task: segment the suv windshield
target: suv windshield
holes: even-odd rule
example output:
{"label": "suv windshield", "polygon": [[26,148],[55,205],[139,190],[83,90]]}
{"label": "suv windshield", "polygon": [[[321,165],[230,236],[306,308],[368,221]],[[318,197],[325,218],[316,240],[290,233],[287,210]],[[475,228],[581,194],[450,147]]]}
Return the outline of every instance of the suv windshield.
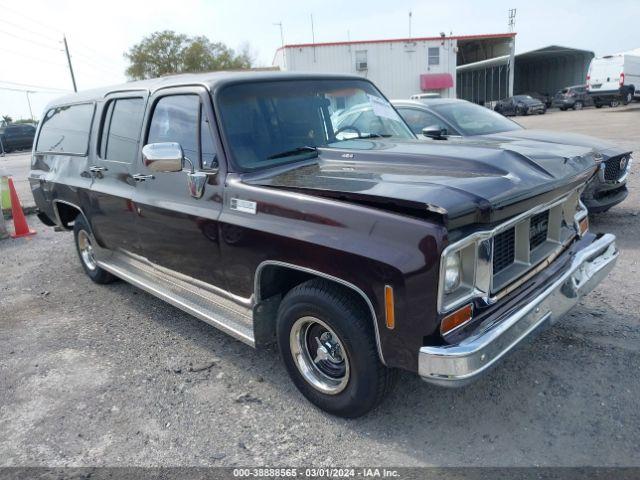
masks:
{"label": "suv windshield", "polygon": [[[415,137],[395,110],[373,85],[366,81],[350,80],[291,80],[283,81],[244,83],[229,86],[220,91],[217,104],[222,121],[222,125],[235,163],[241,170],[249,171],[313,157],[318,154],[313,147],[332,146],[339,142],[357,138],[391,137],[411,139]],[[349,148],[358,148],[356,144]]]}
{"label": "suv windshield", "polygon": [[520,125],[489,109],[469,102],[458,101],[456,102],[430,105],[430,108],[454,126],[463,136],[482,135],[518,130],[523,129]]}

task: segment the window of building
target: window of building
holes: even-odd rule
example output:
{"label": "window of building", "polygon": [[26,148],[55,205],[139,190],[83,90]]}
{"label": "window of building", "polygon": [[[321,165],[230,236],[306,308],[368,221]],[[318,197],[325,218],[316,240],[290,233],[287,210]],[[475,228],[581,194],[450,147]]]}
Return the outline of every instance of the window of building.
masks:
{"label": "window of building", "polygon": [[439,65],[440,63],[440,48],[438,47],[429,47],[428,50],[428,65],[430,66]]}
{"label": "window of building", "polygon": [[356,70],[359,71],[367,70],[368,68],[367,50],[360,50],[355,52],[356,62]]}
{"label": "window of building", "polygon": [[139,137],[144,111],[144,100],[140,98],[125,98],[110,101],[103,122],[100,140],[100,154],[105,159],[130,163],[134,163],[138,152]]}
{"label": "window of building", "polygon": [[200,101],[198,95],[192,94],[185,95],[174,95],[161,98],[156,104],[150,126],[147,143],[179,142],[186,157],[197,164],[199,157],[199,143],[198,134]]}
{"label": "window of building", "polygon": [[36,147],[36,151],[64,154],[87,155],[89,136],[94,110],[94,104],[77,104],[58,107],[49,110],[42,121],[42,125]]}

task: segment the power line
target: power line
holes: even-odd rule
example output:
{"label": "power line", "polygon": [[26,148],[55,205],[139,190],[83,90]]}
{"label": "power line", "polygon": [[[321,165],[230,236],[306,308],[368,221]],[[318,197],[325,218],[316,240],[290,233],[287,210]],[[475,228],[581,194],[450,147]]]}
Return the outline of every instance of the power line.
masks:
{"label": "power line", "polygon": [[59,42],[59,39],[56,39],[47,35],[45,35],[40,32],[38,32],[34,30],[29,29],[23,26],[9,21],[5,19],[0,19],[0,22],[11,26],[19,29],[29,33],[33,35],[36,35],[46,39],[50,41]]}
{"label": "power line", "polygon": [[19,39],[39,46],[44,48],[56,50],[59,50],[59,47],[55,47],[24,37],[21,36],[13,33],[2,30],[0,30],[0,33],[10,36],[10,37]]}
{"label": "power line", "polygon": [[65,92],[69,92],[69,90],[52,87],[45,87],[37,85],[21,83],[17,82],[8,81],[4,80],[0,80],[0,84],[6,84],[11,85],[17,87],[21,87],[34,88],[42,90]]}
{"label": "power line", "polygon": [[7,6],[3,3],[0,4],[3,10],[6,10],[11,12],[18,16],[22,17],[28,21],[32,22],[57,33],[61,35],[63,32],[51,26],[33,19],[32,17]]}
{"label": "power line", "polygon": [[0,85],[0,90],[14,91],[16,92],[37,94],[40,93],[46,94],[47,93],[53,93],[57,94],[68,93],[70,92],[63,92],[51,90],[42,90],[36,91],[28,89],[15,88],[11,87],[5,87]]}
{"label": "power line", "polygon": [[[92,55],[96,55],[109,62],[115,65],[119,65],[114,59],[109,57],[107,54],[98,52],[98,51],[92,48],[81,44],[76,47],[84,50],[88,52],[92,52]],[[74,44],[74,48],[76,48],[75,46]]]}
{"label": "power line", "polygon": [[0,51],[1,50],[10,54],[11,54],[25,58],[27,58],[52,65],[60,67],[65,67],[65,65],[60,63],[53,62],[49,60],[40,58],[19,52],[18,52],[0,47]]}

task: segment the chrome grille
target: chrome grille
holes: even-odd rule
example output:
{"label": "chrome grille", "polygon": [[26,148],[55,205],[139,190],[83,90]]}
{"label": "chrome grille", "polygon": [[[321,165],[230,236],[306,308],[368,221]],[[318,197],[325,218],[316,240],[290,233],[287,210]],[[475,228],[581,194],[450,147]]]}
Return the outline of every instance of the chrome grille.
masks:
{"label": "chrome grille", "polygon": [[515,228],[511,228],[494,236],[493,249],[493,269],[494,275],[503,270],[513,263],[515,259]]}
{"label": "chrome grille", "polygon": [[492,264],[493,268],[491,280],[491,292],[497,293],[525,274],[530,270],[560,249],[569,240],[575,236],[575,229],[573,221],[579,197],[575,194],[566,199],[522,219],[494,235]]}
{"label": "chrome grille", "polygon": [[531,217],[529,231],[529,249],[531,251],[541,245],[547,240],[549,219],[549,211],[547,210]]}
{"label": "chrome grille", "polygon": [[[581,189],[576,189],[567,195],[518,215],[489,230],[481,230],[473,233],[448,246],[442,253],[440,268],[438,307],[438,312],[448,312],[474,298],[480,298],[489,305],[512,292],[534,275],[541,271],[554,261],[577,235],[579,221],[587,215],[586,208],[580,202]],[[445,270],[444,266],[447,255],[458,254],[461,260],[461,281],[456,289],[449,291],[444,290]]]}
{"label": "chrome grille", "polygon": [[604,179],[608,181],[612,181],[617,180],[621,177],[622,172],[620,167],[620,163],[623,157],[613,157],[605,162],[604,175]]}

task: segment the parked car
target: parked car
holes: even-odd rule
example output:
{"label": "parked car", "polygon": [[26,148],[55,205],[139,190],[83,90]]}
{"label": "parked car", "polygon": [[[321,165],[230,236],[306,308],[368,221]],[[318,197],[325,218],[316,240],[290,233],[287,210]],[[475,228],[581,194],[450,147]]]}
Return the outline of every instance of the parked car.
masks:
{"label": "parked car", "polygon": [[543,103],[544,104],[546,109],[551,108],[552,104],[552,98],[550,95],[537,92],[527,92],[522,95],[524,95],[529,96]]}
{"label": "parked car", "polygon": [[616,106],[621,102],[626,105],[634,99],[640,99],[640,55],[637,51],[593,58],[588,71],[587,82],[587,89],[596,107],[600,108],[604,105]]}
{"label": "parked car", "polygon": [[512,115],[512,116],[536,114],[546,114],[546,108],[544,103],[527,95],[517,95],[498,101],[495,105],[494,110],[499,113],[506,116]]}
{"label": "parked car", "polygon": [[555,94],[553,101],[552,106],[563,111],[570,109],[577,110],[581,110],[585,107],[594,105],[593,99],[588,93],[586,85],[577,85],[564,88]]}
{"label": "parked car", "polygon": [[9,124],[4,127],[0,127],[0,142],[5,152],[10,152],[14,150],[20,150],[31,149],[32,147],[36,129],[32,125],[24,124]]}
{"label": "parked car", "polygon": [[632,161],[632,152],[625,148],[589,136],[530,129],[525,129],[515,122],[485,108],[463,100],[444,99],[416,102],[404,100],[393,101],[394,105],[407,122],[414,133],[418,135],[422,132],[429,138],[439,140],[464,139],[475,142],[483,140],[493,142],[498,141],[509,148],[524,149],[522,154],[527,155],[527,150],[532,148],[544,152],[555,152],[563,158],[571,152],[562,152],[568,146],[586,147],[595,150],[602,160],[598,173],[589,183],[582,195],[582,200],[592,213],[601,213],[622,202],[628,196],[627,179]]}
{"label": "parked car", "polygon": [[[580,193],[597,168],[597,160],[589,148],[569,158],[533,151],[527,157],[494,145],[420,142],[374,84],[359,76],[254,72],[219,72],[149,80],[67,96],[50,104],[40,124],[29,179],[42,222],[73,230],[80,262],[86,274],[96,283],[109,283],[118,276],[256,348],[277,341],[285,367],[297,388],[316,406],[348,418],[364,414],[379,403],[392,386],[396,369],[410,370],[433,384],[459,387],[479,377],[519,343],[560,318],[609,273],[618,255],[614,235],[589,233],[587,212],[579,201]],[[338,108],[369,102],[373,132],[345,122],[339,128],[330,120]]]}

